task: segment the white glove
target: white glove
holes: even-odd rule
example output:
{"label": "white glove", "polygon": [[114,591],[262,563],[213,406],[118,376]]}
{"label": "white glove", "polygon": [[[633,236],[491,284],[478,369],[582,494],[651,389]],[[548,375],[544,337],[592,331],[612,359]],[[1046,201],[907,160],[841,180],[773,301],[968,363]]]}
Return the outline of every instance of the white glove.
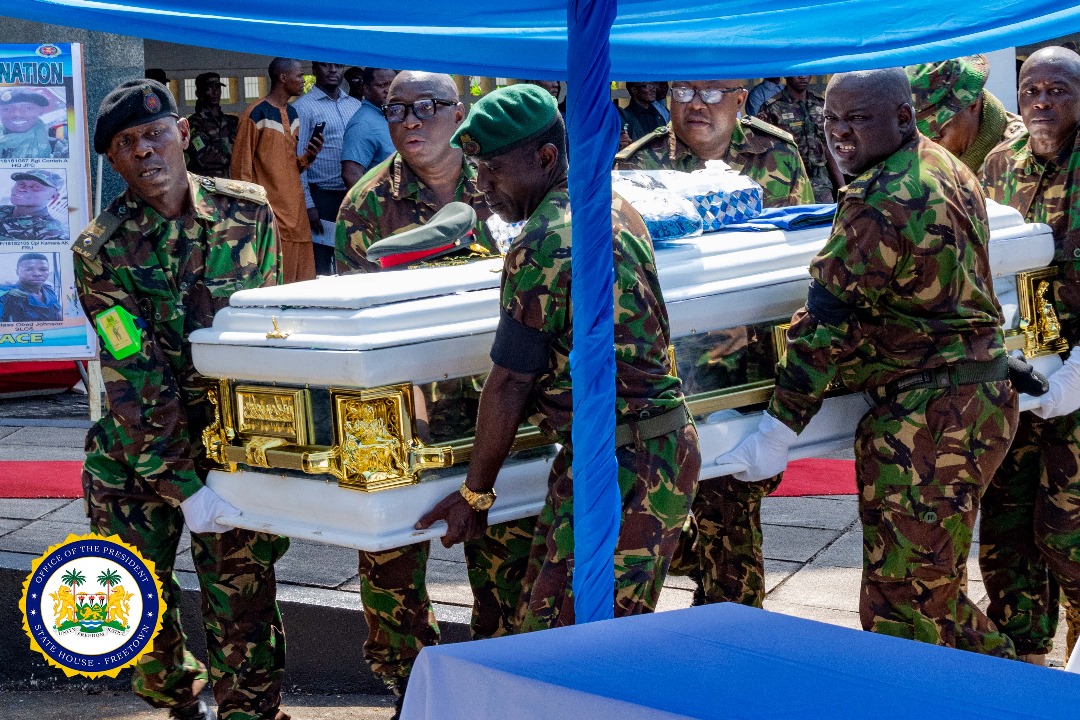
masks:
{"label": "white glove", "polygon": [[766,411],[762,416],[757,431],[745,439],[734,449],[716,459],[716,465],[736,464],[745,466],[745,470],[732,474],[736,479],[745,482],[754,482],[775,476],[785,469],[788,461],[789,449],[797,438],[797,434]]}
{"label": "white glove", "polygon": [[223,517],[236,517],[242,514],[239,510],[224,500],[209,487],[204,486],[194,494],[182,502],[180,506],[184,515],[186,524],[192,533],[224,533],[234,528],[220,524],[215,521]]}
{"label": "white glove", "polygon": [[1040,406],[1031,411],[1043,419],[1048,419],[1069,414],[1080,408],[1080,352],[1074,346],[1062,367],[1048,378],[1049,386],[1048,392],[1039,397]]}

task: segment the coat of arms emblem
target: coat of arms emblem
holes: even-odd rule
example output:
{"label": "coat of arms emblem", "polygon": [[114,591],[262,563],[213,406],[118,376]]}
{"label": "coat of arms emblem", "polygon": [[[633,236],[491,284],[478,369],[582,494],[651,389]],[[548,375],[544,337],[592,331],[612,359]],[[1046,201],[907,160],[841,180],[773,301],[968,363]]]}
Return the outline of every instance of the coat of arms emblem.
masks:
{"label": "coat of arms emblem", "polygon": [[164,605],[161,586],[154,573],[153,564],[143,560],[136,550],[115,536],[104,538],[92,535],[73,536],[53,547],[35,562],[26,582],[20,607],[23,612],[23,624],[33,647],[67,675],[114,676],[151,649],[153,638],[160,628]]}

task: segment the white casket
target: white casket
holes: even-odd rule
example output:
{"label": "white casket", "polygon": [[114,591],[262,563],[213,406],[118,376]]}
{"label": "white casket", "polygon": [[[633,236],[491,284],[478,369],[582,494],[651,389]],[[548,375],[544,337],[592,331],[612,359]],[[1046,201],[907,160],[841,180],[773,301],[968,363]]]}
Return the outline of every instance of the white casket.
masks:
{"label": "white casket", "polygon": [[[447,395],[429,384],[443,381],[461,389],[461,408],[474,401],[497,324],[501,259],[464,264],[337,277],[236,293],[209,328],[191,334],[194,362],[201,374],[217,380],[212,392],[218,416],[204,435],[209,453],[223,468],[210,473],[208,484],[244,513],[234,525],[367,550],[381,550],[439,536],[445,528],[413,531],[417,519],[464,480],[472,434],[437,436],[426,413]],[[727,231],[667,243],[655,251],[679,369],[686,381],[688,402],[699,423],[705,480],[731,471],[714,461],[754,429],[771,391],[771,375],[784,325],[805,300],[809,262],[828,238],[828,225],[794,231]],[[1024,223],[1017,211],[989,202],[992,237],[990,254],[997,294],[1005,312],[1009,348],[1022,348],[1044,374],[1056,371],[1064,341],[1055,335],[1056,319],[1041,300],[1054,250],[1049,227]],[[547,475],[554,452],[533,429],[523,428],[514,453],[498,478],[499,497],[488,518],[494,524],[536,514],[544,502]],[[859,393],[832,396],[792,449],[795,459],[851,447],[855,424],[869,406]]]}

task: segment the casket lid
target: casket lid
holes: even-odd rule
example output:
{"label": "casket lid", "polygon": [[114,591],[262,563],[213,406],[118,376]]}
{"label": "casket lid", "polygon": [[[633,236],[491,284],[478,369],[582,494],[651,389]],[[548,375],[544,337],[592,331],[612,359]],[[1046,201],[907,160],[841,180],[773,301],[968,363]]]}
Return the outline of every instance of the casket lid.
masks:
{"label": "casket lid", "polygon": [[315,280],[274,287],[240,291],[230,297],[230,306],[241,308],[322,308],[342,310],[356,310],[408,301],[493,288],[499,285],[502,266],[502,259],[491,259],[460,265],[368,274],[361,283],[353,276],[332,276],[320,277]]}

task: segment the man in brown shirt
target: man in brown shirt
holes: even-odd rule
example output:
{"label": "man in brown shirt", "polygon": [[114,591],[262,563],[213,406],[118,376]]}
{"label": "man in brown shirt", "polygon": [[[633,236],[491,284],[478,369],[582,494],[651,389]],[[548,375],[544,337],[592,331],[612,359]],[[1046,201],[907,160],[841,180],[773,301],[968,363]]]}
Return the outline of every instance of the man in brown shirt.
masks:
{"label": "man in brown shirt", "polygon": [[276,57],[269,66],[271,88],[267,95],[246,108],[240,118],[231,164],[231,178],[255,183],[264,186],[277,221],[282,252],[283,283],[315,278],[315,269],[311,233],[300,175],[314,160],[321,148],[321,137],[315,136],[309,140],[305,154],[297,158],[299,118],[295,110],[288,104],[289,98],[303,93],[303,77],[300,61]]}

